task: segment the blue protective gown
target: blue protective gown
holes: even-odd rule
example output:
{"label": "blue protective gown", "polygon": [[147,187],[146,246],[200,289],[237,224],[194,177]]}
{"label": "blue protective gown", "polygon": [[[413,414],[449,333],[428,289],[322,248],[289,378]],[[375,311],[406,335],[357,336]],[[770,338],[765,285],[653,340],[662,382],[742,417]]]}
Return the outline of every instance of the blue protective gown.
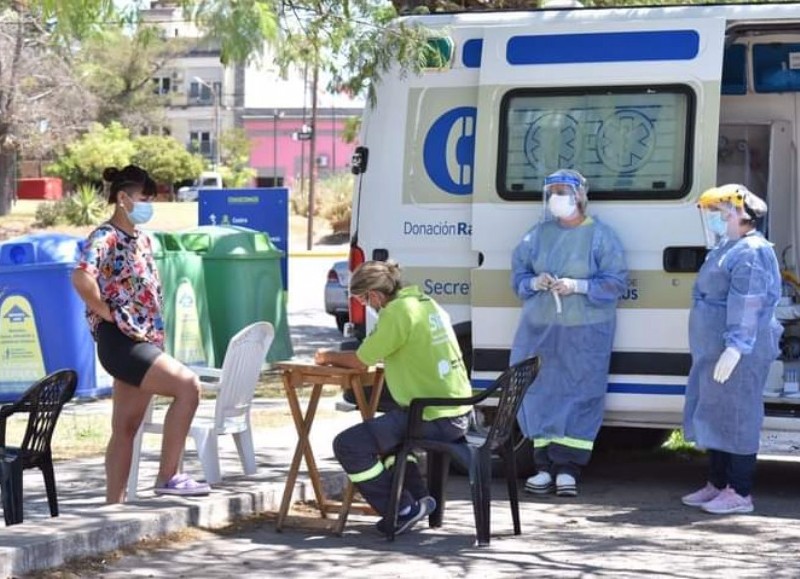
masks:
{"label": "blue protective gown", "polygon": [[[538,446],[555,443],[582,450],[590,450],[602,421],[610,356],[614,333],[617,301],[627,289],[627,269],[621,244],[611,228],[596,220],[588,218],[580,226],[572,228],[561,226],[558,221],[545,221],[529,231],[513,252],[511,285],[523,303],[522,312],[512,346],[510,360],[513,364],[534,355],[541,356],[542,366],[536,380],[525,396],[518,417],[522,432]],[[557,314],[554,296],[548,291],[533,291],[530,286],[532,277],[545,272],[554,276],[588,280],[588,293],[562,296],[562,313]]]}
{"label": "blue protective gown", "polygon": [[[699,447],[739,454],[757,453],[763,417],[763,391],[771,363],[779,353],[778,345],[782,327],[775,317],[775,307],[781,295],[781,278],[776,256],[772,246],[759,232],[753,231],[740,239],[726,242],[709,252],[693,286],[693,302],[689,323],[689,336],[692,364],[687,386],[684,413],[684,433],[687,440],[694,441]],[[729,346],[737,348],[743,355],[727,382],[721,384],[713,380],[714,368],[723,350]]]}

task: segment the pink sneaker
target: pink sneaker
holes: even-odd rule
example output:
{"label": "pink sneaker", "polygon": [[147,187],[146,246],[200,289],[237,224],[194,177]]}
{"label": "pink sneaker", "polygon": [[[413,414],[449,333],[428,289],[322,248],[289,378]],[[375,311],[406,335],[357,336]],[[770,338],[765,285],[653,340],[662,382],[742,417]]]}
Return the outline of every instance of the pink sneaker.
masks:
{"label": "pink sneaker", "polygon": [[754,508],[751,496],[743,497],[737,494],[734,489],[727,487],[718,494],[717,497],[701,506],[702,510],[714,514],[751,513]]}
{"label": "pink sneaker", "polygon": [[683,504],[693,507],[699,507],[708,502],[716,498],[722,491],[714,486],[710,483],[707,483],[704,487],[692,493],[683,496],[681,500]]}

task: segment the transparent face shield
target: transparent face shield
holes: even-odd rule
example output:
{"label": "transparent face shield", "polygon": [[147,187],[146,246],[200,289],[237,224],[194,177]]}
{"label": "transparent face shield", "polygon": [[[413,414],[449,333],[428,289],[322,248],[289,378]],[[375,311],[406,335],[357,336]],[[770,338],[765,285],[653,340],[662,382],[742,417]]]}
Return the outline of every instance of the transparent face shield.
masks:
{"label": "transparent face shield", "polygon": [[727,240],[734,240],[740,238],[740,229],[739,224],[741,219],[746,218],[742,209],[731,203],[725,202],[722,202],[700,208],[707,247],[712,248]]}
{"label": "transparent face shield", "polygon": [[563,177],[559,177],[556,181],[550,182],[550,178],[547,179],[543,190],[543,200],[545,205],[543,214],[544,220],[559,219],[568,219],[576,216],[579,211],[579,184]]}

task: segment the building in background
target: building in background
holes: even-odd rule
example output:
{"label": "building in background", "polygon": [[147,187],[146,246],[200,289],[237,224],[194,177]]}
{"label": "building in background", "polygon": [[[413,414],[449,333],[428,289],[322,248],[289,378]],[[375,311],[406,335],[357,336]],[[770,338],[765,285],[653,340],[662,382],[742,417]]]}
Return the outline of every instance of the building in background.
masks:
{"label": "building in background", "polygon": [[184,18],[182,9],[174,1],[154,1],[142,14],[142,22],[160,26],[166,36],[180,38],[196,38],[197,42],[187,55],[173,60],[153,79],[154,89],[170,97],[166,115],[169,133],[192,150],[205,156],[212,168],[219,160],[219,136],[234,127],[243,128],[251,141],[251,166],[256,172],[256,185],[302,187],[313,166],[309,158],[310,138],[316,138],[314,167],[317,178],[348,169],[355,144],[347,144],[341,139],[347,118],[361,116],[363,101],[325,92],[326,81],[322,80],[317,88],[318,102],[316,130],[312,130],[311,107],[312,75],[300,69],[281,79],[278,69],[266,54],[259,63],[246,66],[222,66],[218,44],[202,39],[199,30]]}

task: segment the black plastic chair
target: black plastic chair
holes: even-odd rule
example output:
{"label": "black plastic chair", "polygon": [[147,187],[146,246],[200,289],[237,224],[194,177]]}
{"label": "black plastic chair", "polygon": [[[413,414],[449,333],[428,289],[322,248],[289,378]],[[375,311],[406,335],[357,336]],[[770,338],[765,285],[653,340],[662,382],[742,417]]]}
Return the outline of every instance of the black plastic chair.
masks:
{"label": "black plastic chair", "polygon": [[[77,384],[77,373],[73,370],[59,370],[49,375],[32,386],[14,403],[0,407],[0,487],[4,515],[6,526],[21,523],[23,519],[23,469],[39,468],[43,474],[51,516],[59,516],[51,450],[51,440],[58,418],[65,403],[73,397]],[[7,418],[13,414],[23,412],[29,414],[27,427],[20,447],[7,447],[5,440]]]}
{"label": "black plastic chair", "polygon": [[[402,492],[408,455],[414,450],[425,450],[428,456],[427,465],[429,491],[436,500],[437,508],[429,517],[429,526],[441,527],[445,506],[445,493],[451,457],[468,471],[474,512],[478,546],[488,546],[490,542],[490,514],[492,463],[492,455],[499,454],[504,462],[515,535],[521,534],[513,433],[515,428],[517,414],[525,393],[534,380],[539,370],[539,358],[530,358],[511,367],[502,373],[491,386],[476,396],[460,399],[432,398],[412,400],[409,407],[407,437],[397,455],[394,467],[392,493],[386,519],[396,523],[397,511]],[[465,438],[452,443],[430,440],[421,437],[423,408],[433,406],[474,405],[498,393],[499,397],[496,415],[485,439],[475,443]],[[387,539],[393,541],[396,524],[392,524]]]}

